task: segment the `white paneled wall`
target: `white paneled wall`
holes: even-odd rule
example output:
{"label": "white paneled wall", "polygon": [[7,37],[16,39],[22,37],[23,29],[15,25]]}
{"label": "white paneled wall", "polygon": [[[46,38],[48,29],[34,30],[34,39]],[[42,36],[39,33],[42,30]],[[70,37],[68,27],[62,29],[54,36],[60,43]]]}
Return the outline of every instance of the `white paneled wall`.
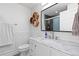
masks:
{"label": "white paneled wall", "polygon": [[[8,47],[8,46],[12,46],[13,45],[13,29],[12,26],[6,23],[2,23],[2,22],[0,22],[0,55],[2,55],[3,53],[6,53],[8,51],[9,52],[9,50],[11,47]],[[7,50],[7,51],[4,51]],[[7,47],[8,47],[8,48]],[[6,48],[7,48],[7,49]]]}
{"label": "white paneled wall", "polygon": [[13,34],[12,27],[8,24],[4,23],[0,23],[0,46],[4,46],[5,45],[13,43],[12,42],[11,38],[12,40],[13,38]]}
{"label": "white paneled wall", "polygon": [[[12,44],[13,45],[3,46],[5,47],[0,47],[0,55],[4,55],[8,53],[9,52],[10,53],[11,51],[15,53],[15,51],[18,47],[19,46],[25,43],[27,43],[28,39],[30,35],[30,32],[28,31],[30,31],[29,18],[31,15],[31,9],[30,9],[26,6],[27,7],[23,7],[22,5],[15,3],[0,3],[0,22],[4,22],[10,24],[13,28],[13,32],[14,38],[12,39],[12,37],[8,39],[12,40]],[[13,55],[14,54],[9,54],[9,55]],[[11,33],[10,32],[10,34],[11,34]],[[4,38],[5,38],[5,37],[4,36]]]}

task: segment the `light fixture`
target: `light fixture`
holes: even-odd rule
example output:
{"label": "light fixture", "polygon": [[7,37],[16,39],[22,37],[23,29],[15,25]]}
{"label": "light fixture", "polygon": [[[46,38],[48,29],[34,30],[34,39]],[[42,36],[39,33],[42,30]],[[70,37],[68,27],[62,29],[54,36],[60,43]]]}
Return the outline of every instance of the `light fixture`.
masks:
{"label": "light fixture", "polygon": [[58,11],[55,11],[55,13],[58,13]]}

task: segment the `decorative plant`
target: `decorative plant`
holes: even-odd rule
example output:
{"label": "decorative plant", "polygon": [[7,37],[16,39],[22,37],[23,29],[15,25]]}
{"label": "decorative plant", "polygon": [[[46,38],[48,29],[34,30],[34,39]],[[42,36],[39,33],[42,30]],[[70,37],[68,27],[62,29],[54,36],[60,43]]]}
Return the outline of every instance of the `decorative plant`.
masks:
{"label": "decorative plant", "polygon": [[39,16],[38,12],[34,12],[31,18],[30,19],[30,23],[34,25],[32,26],[38,27],[39,23]]}

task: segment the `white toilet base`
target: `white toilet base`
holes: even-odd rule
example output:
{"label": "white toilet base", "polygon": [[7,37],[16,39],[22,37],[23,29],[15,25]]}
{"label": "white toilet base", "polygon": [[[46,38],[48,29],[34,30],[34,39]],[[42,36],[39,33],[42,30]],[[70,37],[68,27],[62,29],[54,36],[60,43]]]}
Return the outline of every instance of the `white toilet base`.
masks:
{"label": "white toilet base", "polygon": [[21,53],[20,56],[29,56],[29,50],[25,51],[19,53]]}

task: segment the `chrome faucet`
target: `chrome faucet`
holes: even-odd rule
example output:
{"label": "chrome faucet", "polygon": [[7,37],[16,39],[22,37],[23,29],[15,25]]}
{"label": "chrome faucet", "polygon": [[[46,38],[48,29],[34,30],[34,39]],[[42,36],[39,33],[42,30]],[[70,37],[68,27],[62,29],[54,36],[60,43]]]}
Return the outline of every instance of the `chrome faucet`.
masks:
{"label": "chrome faucet", "polygon": [[48,35],[49,40],[50,39],[54,39],[54,32],[51,31]]}
{"label": "chrome faucet", "polygon": [[49,39],[58,40],[58,36],[55,36],[54,32],[51,31],[48,35],[48,37]]}

